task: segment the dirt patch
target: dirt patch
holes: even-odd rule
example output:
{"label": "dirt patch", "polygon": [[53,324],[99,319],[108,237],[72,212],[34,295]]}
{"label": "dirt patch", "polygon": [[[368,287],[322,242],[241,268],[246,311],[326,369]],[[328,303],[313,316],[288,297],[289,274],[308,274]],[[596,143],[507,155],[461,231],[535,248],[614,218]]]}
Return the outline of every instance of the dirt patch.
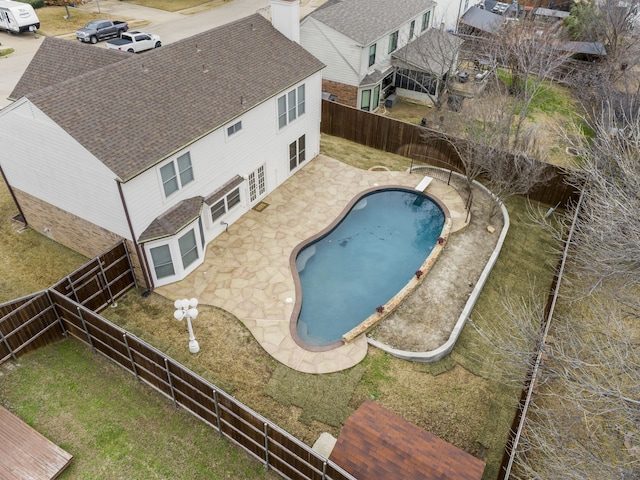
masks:
{"label": "dirt patch", "polygon": [[[484,190],[474,186],[470,222],[466,228],[450,236],[446,246],[434,266],[423,281],[402,303],[397,309],[384,318],[370,334],[372,338],[398,349],[417,352],[434,350],[446,342],[497,243],[504,222],[500,211],[490,218],[490,212],[493,201]],[[487,231],[487,225],[495,228],[494,234]],[[455,187],[462,192],[465,186],[460,184]]]}

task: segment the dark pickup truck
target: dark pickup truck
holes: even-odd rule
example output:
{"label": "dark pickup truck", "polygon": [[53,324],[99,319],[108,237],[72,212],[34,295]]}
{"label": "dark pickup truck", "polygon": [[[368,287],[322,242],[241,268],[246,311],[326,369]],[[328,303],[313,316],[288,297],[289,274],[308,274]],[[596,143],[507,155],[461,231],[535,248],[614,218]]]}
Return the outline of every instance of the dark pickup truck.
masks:
{"label": "dark pickup truck", "polygon": [[93,20],[86,24],[83,28],[76,31],[76,38],[82,42],[89,42],[94,44],[101,40],[114,37],[119,37],[121,33],[128,31],[128,23],[123,21],[99,20]]}

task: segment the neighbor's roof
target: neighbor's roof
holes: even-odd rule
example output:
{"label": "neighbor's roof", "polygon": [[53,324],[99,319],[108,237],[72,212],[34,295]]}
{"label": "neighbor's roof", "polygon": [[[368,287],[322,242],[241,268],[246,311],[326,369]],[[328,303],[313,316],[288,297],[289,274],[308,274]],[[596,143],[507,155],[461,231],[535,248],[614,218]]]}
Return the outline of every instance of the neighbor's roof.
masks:
{"label": "neighbor's roof", "polygon": [[392,54],[392,58],[414,67],[418,70],[435,74],[441,76],[455,66],[456,56],[464,40],[452,34],[437,28],[433,28],[428,30],[417,38],[412,42]]}
{"label": "neighbor's roof", "polygon": [[562,43],[561,47],[563,51],[570,52],[573,54],[580,54],[596,56],[607,56],[605,45],[601,42],[579,42],[571,41]]}
{"label": "neighbor's roof", "polygon": [[[139,55],[131,55],[120,62],[103,64],[100,68],[34,92],[25,96],[124,181],[128,180],[184,147],[323,68],[323,64],[300,46],[280,33],[258,13],[245,18]],[[61,57],[76,53],[78,43],[60,43],[61,54],[53,60],[39,55],[37,68],[57,68]],[[97,53],[95,48],[83,45],[93,53]]]}
{"label": "neighbor's roof", "polygon": [[356,41],[360,46],[365,46],[398,29],[398,27],[435,5],[435,1],[429,0],[349,0],[333,1],[307,15]]}
{"label": "neighbor's roof", "polygon": [[485,32],[492,33],[498,32],[502,25],[508,20],[504,17],[474,6],[474,7],[469,8],[461,18],[460,21],[464,24]]}
{"label": "neighbor's roof", "polygon": [[550,17],[554,17],[560,19],[564,18],[569,16],[569,12],[565,11],[558,10],[539,7],[534,10],[534,15],[539,16]]}
{"label": "neighbor's roof", "polygon": [[71,42],[55,37],[45,37],[37,52],[8,98],[12,100],[16,100],[31,92],[41,89],[95,70],[103,66],[116,63],[131,56],[125,52],[101,48],[89,48],[79,42]]}
{"label": "neighbor's roof", "polygon": [[408,422],[401,417],[371,401],[367,400],[347,419],[329,458],[359,480],[398,479],[481,480],[485,466],[484,462],[428,432]]}

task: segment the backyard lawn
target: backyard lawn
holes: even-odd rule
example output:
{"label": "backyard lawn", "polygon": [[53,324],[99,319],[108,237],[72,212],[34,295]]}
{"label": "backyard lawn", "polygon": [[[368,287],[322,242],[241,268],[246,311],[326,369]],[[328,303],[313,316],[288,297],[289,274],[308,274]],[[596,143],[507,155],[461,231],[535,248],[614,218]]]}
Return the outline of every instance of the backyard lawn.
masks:
{"label": "backyard lawn", "polygon": [[[493,361],[501,354],[482,341],[472,327],[466,327],[452,355],[437,364],[416,364],[398,360],[372,347],[363,363],[347,371],[324,375],[309,375],[295,372],[281,365],[264,352],[244,326],[229,313],[213,307],[201,306],[197,322],[198,339],[206,339],[208,346],[195,356],[188,353],[185,333],[173,318],[173,301],[154,294],[144,298],[135,290],[118,300],[118,307],[103,312],[109,319],[155,346],[310,445],[325,431],[337,436],[346,418],[366,399],[372,399],[406,419],[487,462],[484,479],[495,479],[520,392],[519,388],[501,383],[492,370]],[[512,198],[507,205],[511,218],[511,226],[498,262],[481,295],[477,308],[481,310],[480,323],[501,322],[504,317],[500,300],[508,284],[510,294],[526,296],[530,291],[531,279],[539,286],[539,294],[545,297],[551,282],[556,261],[549,253],[556,245],[549,234],[532,223],[527,212],[527,202],[521,198]],[[4,301],[49,286],[84,261],[35,232],[17,233],[11,218],[16,213],[4,185],[0,193],[0,253],[6,273],[0,293]],[[114,399],[107,392],[95,399],[83,400],[82,393],[86,370],[97,369],[105,379],[117,376],[114,367],[95,356],[100,366],[84,367],[68,375],[76,379],[75,387],[53,383],[48,390],[29,390],[21,380],[12,380],[13,372],[4,381],[11,381],[11,398],[0,392],[0,399],[19,413],[24,408],[27,420],[47,423],[61,412],[46,408],[48,395],[81,405],[86,402],[112,406]],[[321,152],[360,168],[383,165],[396,170],[407,169],[409,159],[369,149],[337,138],[323,136]],[[88,465],[86,456],[99,463],[105,445],[78,440],[86,449],[54,429],[50,438],[77,456],[78,465]],[[123,433],[117,438],[126,447],[117,454],[127,456],[147,445],[132,433]],[[58,350],[79,352],[80,357],[93,358],[72,340],[41,355],[59,356]],[[214,460],[222,472],[234,472],[236,467],[227,463],[231,454],[222,454]],[[118,426],[111,420],[91,426],[108,436]],[[187,416],[174,410],[170,401],[159,398],[148,401],[164,404],[174,418]],[[122,383],[135,391],[149,390],[129,379]],[[56,260],[47,277],[42,279],[42,267],[52,259]],[[135,423],[138,410],[128,403],[122,408],[133,410],[128,422]],[[25,256],[14,253],[22,249],[32,249],[25,268]],[[186,441],[177,433],[169,445]],[[26,371],[31,355],[16,372]],[[106,459],[103,471],[108,471],[110,459]],[[78,478],[90,478],[77,469]],[[39,383],[34,377],[29,383]],[[146,392],[150,398],[158,395]],[[69,424],[77,425],[73,417]]]}

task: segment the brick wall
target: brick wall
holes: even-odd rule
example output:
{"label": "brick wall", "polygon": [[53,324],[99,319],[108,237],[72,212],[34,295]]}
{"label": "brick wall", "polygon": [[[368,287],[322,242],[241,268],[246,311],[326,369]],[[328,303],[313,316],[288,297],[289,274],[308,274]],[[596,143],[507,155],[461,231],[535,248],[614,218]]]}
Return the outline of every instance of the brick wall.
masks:
{"label": "brick wall", "polygon": [[[87,257],[92,258],[111,248],[115,244],[123,240],[121,236],[63,210],[13,187],[14,192],[29,228]],[[127,245],[136,276],[139,285],[148,287],[144,279],[139,258],[132,242],[127,239]]]}
{"label": "brick wall", "polygon": [[346,105],[353,107],[357,107],[357,100],[358,89],[357,87],[337,82],[325,80],[323,78],[323,91],[333,94],[337,97],[337,102]]}

